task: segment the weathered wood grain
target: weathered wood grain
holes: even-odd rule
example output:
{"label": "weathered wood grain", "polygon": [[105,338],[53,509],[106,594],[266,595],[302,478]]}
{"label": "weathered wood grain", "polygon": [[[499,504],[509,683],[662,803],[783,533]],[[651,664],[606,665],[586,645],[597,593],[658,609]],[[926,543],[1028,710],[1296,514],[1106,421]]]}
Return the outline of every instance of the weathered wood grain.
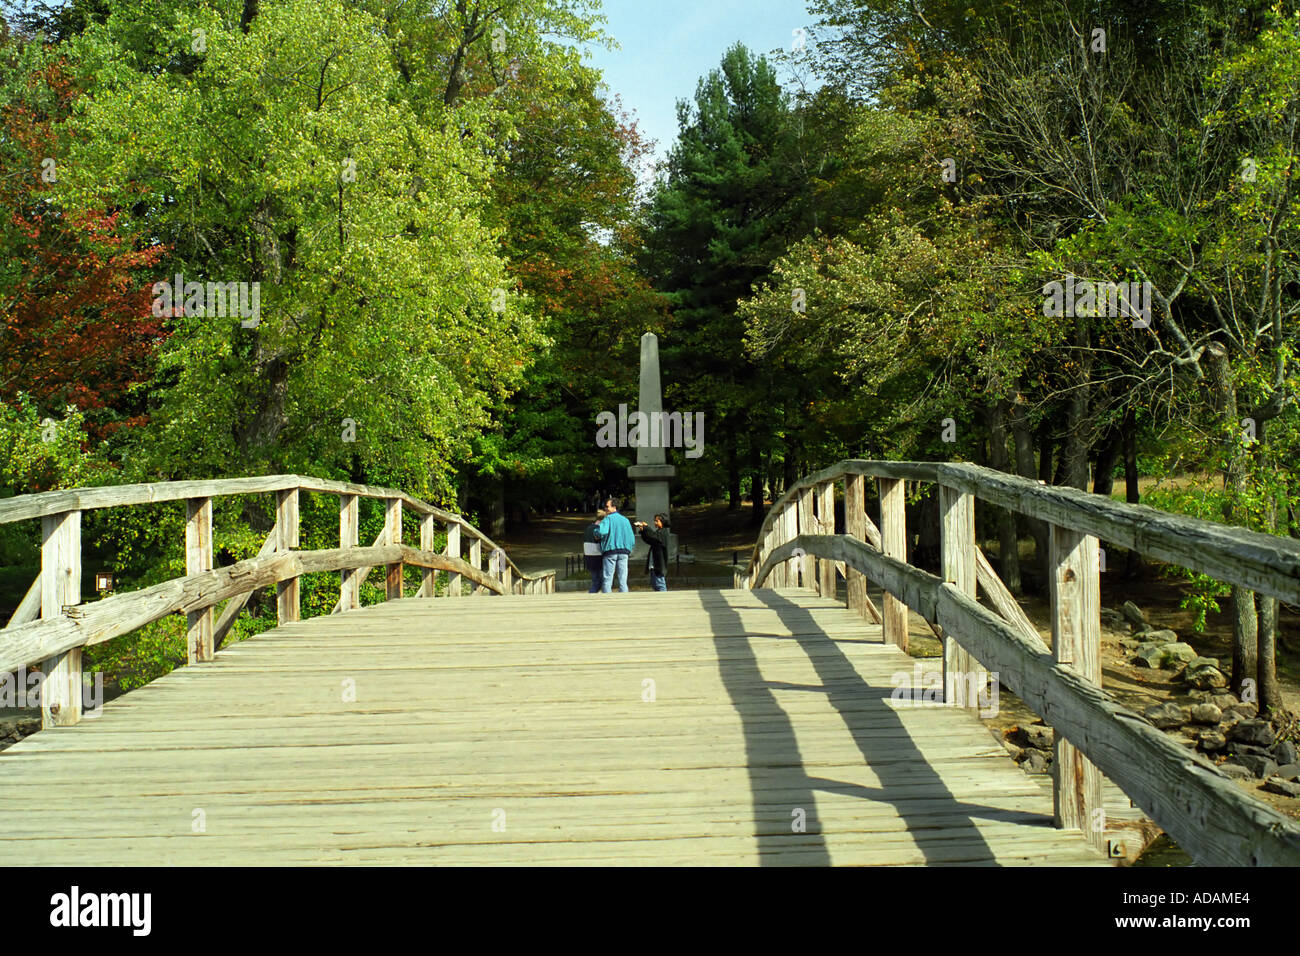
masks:
{"label": "weathered wood grain", "polygon": [[[185,550],[187,575],[210,571],[213,567],[213,514],[211,498],[186,499],[186,535]],[[187,661],[191,664],[212,660],[215,654],[213,608],[209,607],[187,613]]]}
{"label": "weathered wood grain", "polygon": [[[1100,658],[1100,581],[1096,538],[1053,525],[1049,527],[1050,594],[1053,624],[1053,657],[1057,663],[1070,665],[1077,674],[1100,688],[1102,680]],[[1102,806],[1102,777],[1096,766],[1068,740],[1059,736],[1054,742],[1054,816],[1058,827],[1082,829],[1098,846],[1104,838],[1104,820],[1093,816]]]}
{"label": "weathered wood grain", "polygon": [[[41,620],[5,632],[9,643],[19,640],[16,631],[56,624],[64,619],[65,610],[81,603],[81,515],[80,510],[42,516],[41,581]],[[0,667],[0,671],[11,671],[43,658],[42,667],[44,674],[40,697],[43,728],[73,725],[79,721],[82,713],[82,652],[78,645],[54,647],[51,653],[29,658],[14,666]]]}
{"label": "weathered wood grain", "polygon": [[[905,506],[905,485],[903,479],[891,478],[879,478],[878,484],[881,514],[881,526],[876,540],[870,542],[886,555],[904,563],[907,561],[907,548]],[[904,651],[908,649],[908,606],[887,589],[882,600],[884,639]]]}

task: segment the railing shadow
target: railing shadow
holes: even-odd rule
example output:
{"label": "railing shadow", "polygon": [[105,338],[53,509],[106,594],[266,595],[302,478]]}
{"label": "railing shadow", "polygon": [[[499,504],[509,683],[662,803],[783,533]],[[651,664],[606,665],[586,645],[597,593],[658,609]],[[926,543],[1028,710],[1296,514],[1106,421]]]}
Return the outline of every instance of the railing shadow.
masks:
{"label": "railing shadow", "polygon": [[[963,802],[955,798],[938,772],[931,767],[888,702],[894,688],[873,687],[862,678],[835,641],[821,630],[808,610],[770,590],[748,592],[774,612],[795,637],[740,635],[740,615],[721,594],[718,601],[702,598],[714,629],[714,639],[720,674],[735,709],[742,719],[760,862],[763,866],[778,863],[796,846],[800,850],[788,859],[801,864],[826,865],[832,861],[817,809],[817,792],[841,794],[892,805],[926,862],[996,865],[995,854],[973,821],[983,819],[1050,828],[1050,816]],[[792,722],[774,695],[777,689],[823,693],[845,725],[863,759],[881,781],[876,788],[809,775]],[[751,640],[796,640],[816,669],[819,686],[764,679]],[[806,813],[806,833],[792,832],[792,811],[802,808]],[[951,851],[958,844],[963,847],[956,859]]]}

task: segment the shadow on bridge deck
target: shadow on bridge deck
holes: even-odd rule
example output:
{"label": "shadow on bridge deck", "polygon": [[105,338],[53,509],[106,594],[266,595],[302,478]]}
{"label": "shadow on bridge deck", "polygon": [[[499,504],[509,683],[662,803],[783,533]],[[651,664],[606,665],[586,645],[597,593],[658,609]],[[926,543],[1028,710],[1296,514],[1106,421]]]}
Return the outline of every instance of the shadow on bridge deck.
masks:
{"label": "shadow on bridge deck", "polygon": [[83,865],[378,863],[383,864],[1107,864],[1079,835],[1050,828],[1051,792],[1018,770],[978,720],[962,710],[900,706],[890,699],[898,673],[910,680],[912,661],[840,605],[807,592],[759,590],[405,600],[288,625],[223,650],[214,663],[183,668],[106,706],[100,718],[33,735],[0,754],[0,863]]}

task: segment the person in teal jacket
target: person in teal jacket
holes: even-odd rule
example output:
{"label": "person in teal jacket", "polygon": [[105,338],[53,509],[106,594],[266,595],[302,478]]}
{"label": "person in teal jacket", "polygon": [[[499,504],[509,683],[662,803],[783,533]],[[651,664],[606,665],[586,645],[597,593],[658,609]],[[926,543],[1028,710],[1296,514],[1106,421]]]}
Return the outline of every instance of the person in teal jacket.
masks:
{"label": "person in teal jacket", "polygon": [[608,498],[605,504],[606,515],[597,526],[597,533],[600,537],[602,556],[602,593],[610,593],[616,576],[619,590],[625,593],[629,590],[627,584],[628,558],[635,546],[635,536],[630,521],[618,512],[623,502],[616,498]]}

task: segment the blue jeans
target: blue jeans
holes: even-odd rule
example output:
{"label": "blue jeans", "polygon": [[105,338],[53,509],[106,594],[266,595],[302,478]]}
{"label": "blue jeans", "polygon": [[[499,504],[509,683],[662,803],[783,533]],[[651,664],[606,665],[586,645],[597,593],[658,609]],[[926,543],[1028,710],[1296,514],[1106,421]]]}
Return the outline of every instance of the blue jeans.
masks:
{"label": "blue jeans", "polygon": [[659,574],[651,571],[650,578],[651,576],[652,587],[654,591],[667,591],[666,574]]}
{"label": "blue jeans", "polygon": [[603,560],[601,565],[594,568],[589,569],[591,581],[588,593],[601,593],[603,576]]}
{"label": "blue jeans", "polygon": [[628,566],[628,554],[605,553],[603,557],[602,593],[610,593],[616,573],[619,592],[628,592],[627,580]]}

